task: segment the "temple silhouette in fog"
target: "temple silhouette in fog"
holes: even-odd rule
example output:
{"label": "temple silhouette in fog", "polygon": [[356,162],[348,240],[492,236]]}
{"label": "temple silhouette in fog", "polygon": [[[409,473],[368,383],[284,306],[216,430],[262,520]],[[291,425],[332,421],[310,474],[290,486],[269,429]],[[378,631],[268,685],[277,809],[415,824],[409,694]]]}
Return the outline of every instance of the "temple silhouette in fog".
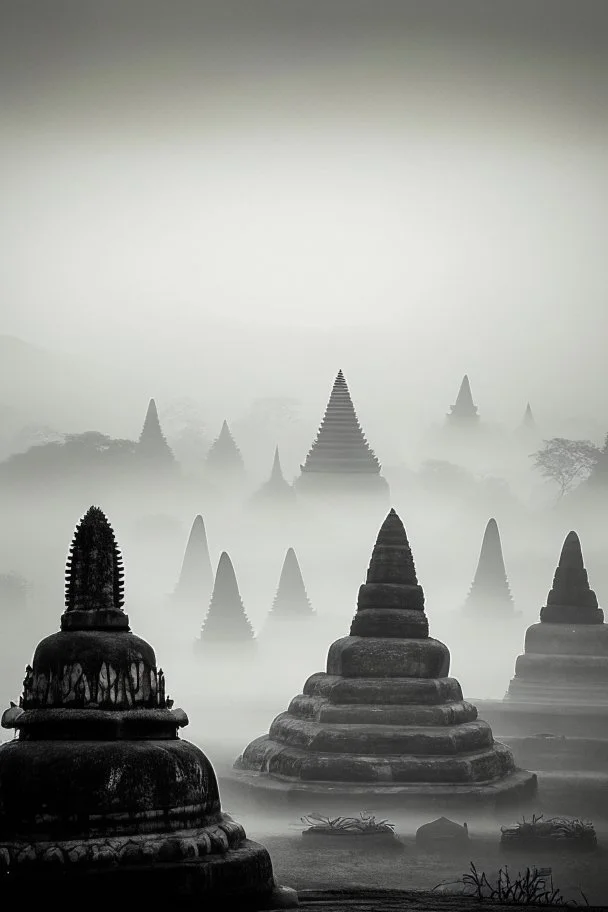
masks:
{"label": "temple silhouette in fog", "polygon": [[194,609],[201,609],[207,602],[212,590],[214,577],[209,553],[207,537],[204,522],[200,514],[195,517],[187,543],[179,579],[175,591],[175,595],[180,602],[186,603]]}
{"label": "temple silhouette in fog", "polygon": [[464,606],[465,614],[482,621],[508,619],[514,615],[514,607],[505,567],[500,536],[496,521],[493,517],[488,523],[485,530],[476,572]]}
{"label": "temple silhouette in fog", "polygon": [[451,406],[446,421],[449,428],[469,429],[478,425],[480,420],[477,407],[474,403],[469,380],[468,375],[464,375],[455,403]]}
{"label": "temple silhouette in fog", "polygon": [[216,573],[210,605],[202,627],[200,638],[197,642],[198,648],[208,655],[214,653],[221,658],[240,658],[253,652],[256,647],[255,634],[247,616],[241,597],[232,561],[227,553],[223,552],[220,557]]}
{"label": "temple silhouette in fog", "polygon": [[136,453],[142,467],[154,470],[170,469],[175,468],[177,464],[173,453],[166,439],[161,427],[155,400],[151,399],[149,403],[143,427],[136,448]]}
{"label": "temple silhouette in fog", "polygon": [[284,476],[281,464],[278,445],[275,450],[271,473],[267,481],[263,483],[253,495],[250,502],[253,507],[271,510],[275,508],[282,509],[294,507],[296,496],[293,486],[287,482]]}
{"label": "temple silhouette in fog", "polygon": [[340,369],[336,377],[325,413],[315,440],[307,456],[304,464],[300,466],[301,472],[295,483],[297,494],[309,495],[346,494],[352,495],[367,494],[384,498],[388,498],[388,484],[381,474],[381,467],[378,459],[368,443],[359,423],[345,378]]}

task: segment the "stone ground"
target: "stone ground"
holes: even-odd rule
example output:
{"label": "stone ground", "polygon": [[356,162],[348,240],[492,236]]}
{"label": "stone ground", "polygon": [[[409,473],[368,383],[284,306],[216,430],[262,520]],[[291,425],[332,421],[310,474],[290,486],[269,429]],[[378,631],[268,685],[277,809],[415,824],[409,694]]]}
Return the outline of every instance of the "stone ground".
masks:
{"label": "stone ground", "polygon": [[[303,910],[326,912],[407,912],[472,912],[478,912],[496,908],[496,904],[458,896],[439,896],[427,893],[410,893],[403,891],[384,890],[334,891],[312,891],[303,891],[299,894],[300,906]],[[508,908],[512,910],[530,909],[529,906],[509,904]],[[594,910],[602,907],[585,907]],[[544,908],[557,908],[554,906]]]}
{"label": "stone ground", "polygon": [[[496,837],[471,838],[469,852],[459,856],[439,856],[417,851],[413,835],[400,837],[405,846],[403,853],[364,852],[347,848],[314,849],[300,835],[274,836],[257,834],[253,825],[248,821],[248,833],[252,839],[260,839],[270,852],[277,882],[301,891],[305,905],[326,910],[345,908],[369,912],[373,909],[383,912],[398,908],[399,895],[388,894],[381,902],[362,894],[359,898],[352,891],[375,891],[382,890],[416,892],[400,907],[425,910],[482,908],[484,904],[466,897],[447,895],[447,891],[458,890],[458,885],[442,887],[446,892],[428,894],[440,884],[451,884],[467,872],[472,860],[480,872],[485,871],[489,878],[506,864],[511,875],[532,866],[551,867],[554,887],[559,888],[566,899],[585,907],[581,889],[591,905],[608,908],[608,852],[601,840],[597,852],[591,854],[541,853],[522,855],[502,852]],[[337,896],[320,897],[316,891],[348,890],[341,906]]]}

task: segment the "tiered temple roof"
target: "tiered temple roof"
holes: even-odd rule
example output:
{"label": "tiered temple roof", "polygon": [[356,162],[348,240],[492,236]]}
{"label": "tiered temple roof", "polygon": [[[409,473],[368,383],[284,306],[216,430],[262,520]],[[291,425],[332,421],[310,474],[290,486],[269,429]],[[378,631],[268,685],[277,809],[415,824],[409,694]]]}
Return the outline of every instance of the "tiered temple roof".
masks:
{"label": "tiered temple roof", "polygon": [[479,420],[478,410],[473,400],[469,379],[466,374],[463,378],[455,404],[451,406],[450,411],[447,417],[449,424],[466,424],[477,423]]}
{"label": "tiered temple roof", "polygon": [[546,605],[540,611],[540,622],[529,627],[526,633],[524,651],[516,660],[515,675],[511,682],[505,699],[529,703],[552,704],[558,707],[578,703],[581,707],[608,703],[608,629],[594,591],[590,588],[579,539],[575,532],[571,531],[565,540]]}
{"label": "tiered temple roof", "polygon": [[358,607],[349,635],[333,643],[329,650],[326,673],[317,673],[308,679],[303,691],[271,725],[269,734],[252,741],[235,764],[234,781],[264,791],[296,790],[305,797],[365,794],[366,799],[383,796],[423,803],[439,799],[443,802],[476,801],[493,805],[497,799],[519,801],[536,793],[536,776],[516,769],[511,751],[494,741],[490,726],[477,718],[477,708],[463,700],[460,684],[449,675],[450,653],[444,644],[429,637],[423,590],[418,582],[406,531],[394,510],[390,511],[380,530],[364,585],[359,590]]}
{"label": "tiered temple roof", "polygon": [[499,531],[496,521],[493,517],[488,521],[484,534],[477,568],[472,585],[465,603],[465,611],[483,619],[508,617],[513,615],[513,601],[506,573]]}
{"label": "tiered temple roof", "polygon": [[255,634],[244,609],[232,561],[227,553],[223,552],[218,563],[210,606],[202,628],[199,644],[203,647],[255,647]]}
{"label": "tiered temple roof", "polygon": [[179,580],[175,592],[176,596],[181,600],[190,602],[194,605],[199,605],[207,601],[213,585],[213,574],[204,522],[200,514],[195,517],[187,544]]}
{"label": "tiered temple roof", "polygon": [[150,399],[144,423],[137,446],[137,454],[150,465],[165,466],[175,466],[175,457],[163,433],[159,419],[155,399]]}
{"label": "tiered temple roof", "polygon": [[358,473],[379,475],[381,467],[379,461],[369,445],[359,424],[344,375],[340,369],[335,380],[324,416],[316,438],[304,464],[301,468],[302,473]]}
{"label": "tiered temple roof", "polygon": [[13,706],[2,715],[2,726],[16,729],[19,737],[0,746],[0,864],[3,899],[11,904],[44,905],[53,894],[95,896],[95,905],[136,907],[175,903],[175,897],[207,907],[272,909],[295,896],[277,896],[270,859],[264,847],[248,841],[242,826],[222,811],[215,773],[208,759],[197,746],[179,738],[178,729],[188,724],[187,715],[166,696],[164,676],[151,645],[132,633],[123,606],[123,569],[112,529],[100,509],[92,506],[77,528],[67,565],[65,611],[61,618],[61,630],[40,641],[26,675],[19,707]]}

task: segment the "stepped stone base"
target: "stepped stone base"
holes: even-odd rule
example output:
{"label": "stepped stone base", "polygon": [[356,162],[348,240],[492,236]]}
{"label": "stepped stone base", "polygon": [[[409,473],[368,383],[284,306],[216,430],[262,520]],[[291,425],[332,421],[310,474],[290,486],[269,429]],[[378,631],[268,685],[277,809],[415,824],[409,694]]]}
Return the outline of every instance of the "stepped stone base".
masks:
{"label": "stepped stone base", "polygon": [[332,802],[357,802],[376,807],[385,804],[394,807],[420,808],[435,807],[494,809],[525,807],[534,800],[537,788],[537,775],[523,770],[517,770],[497,781],[460,784],[400,784],[392,782],[379,782],[362,784],[343,782],[298,782],[245,770],[233,770],[225,783],[230,791],[249,794],[252,799],[264,804],[273,801],[298,806],[310,811],[311,801],[317,802],[321,808],[331,807]]}
{"label": "stepped stone base", "polygon": [[533,736],[503,736],[503,741],[513,753],[518,764],[536,770],[569,772],[605,772],[608,768],[608,739],[577,738],[546,734]]}
{"label": "stepped stone base", "polygon": [[512,736],[534,736],[540,734],[549,734],[571,738],[586,738],[594,741],[608,739],[608,703],[593,705],[590,701],[586,703],[559,703],[517,701],[513,699],[499,701],[481,700],[474,701],[479,713],[491,726],[496,737],[502,739]]}

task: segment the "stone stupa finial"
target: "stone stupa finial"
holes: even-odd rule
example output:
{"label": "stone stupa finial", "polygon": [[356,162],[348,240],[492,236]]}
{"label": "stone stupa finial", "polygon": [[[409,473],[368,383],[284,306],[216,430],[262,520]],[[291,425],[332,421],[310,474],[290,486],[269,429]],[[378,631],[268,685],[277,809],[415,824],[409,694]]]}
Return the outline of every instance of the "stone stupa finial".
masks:
{"label": "stone stupa finial", "polygon": [[404,526],[396,511],[392,508],[381,526],[373,551],[365,583],[360,587],[357,612],[352,622],[350,636],[424,638],[428,636],[428,621],[424,611],[424,593],[417,579],[413,557]]}
{"label": "stone stupa finial", "polygon": [[604,619],[603,611],[599,608],[596,593],[589,587],[588,576],[584,563],[580,541],[576,532],[570,531],[566,537],[561,552],[552,587],[548,595],[546,606],[541,609],[540,618],[541,622],[555,623],[602,624]]}
{"label": "stone stupa finial", "polygon": [[128,628],[128,616],[123,612],[124,596],[124,574],[121,554],[117,546],[113,530],[101,509],[92,505],[76,528],[66,565],[65,612],[61,620],[62,629],[73,629]]}

